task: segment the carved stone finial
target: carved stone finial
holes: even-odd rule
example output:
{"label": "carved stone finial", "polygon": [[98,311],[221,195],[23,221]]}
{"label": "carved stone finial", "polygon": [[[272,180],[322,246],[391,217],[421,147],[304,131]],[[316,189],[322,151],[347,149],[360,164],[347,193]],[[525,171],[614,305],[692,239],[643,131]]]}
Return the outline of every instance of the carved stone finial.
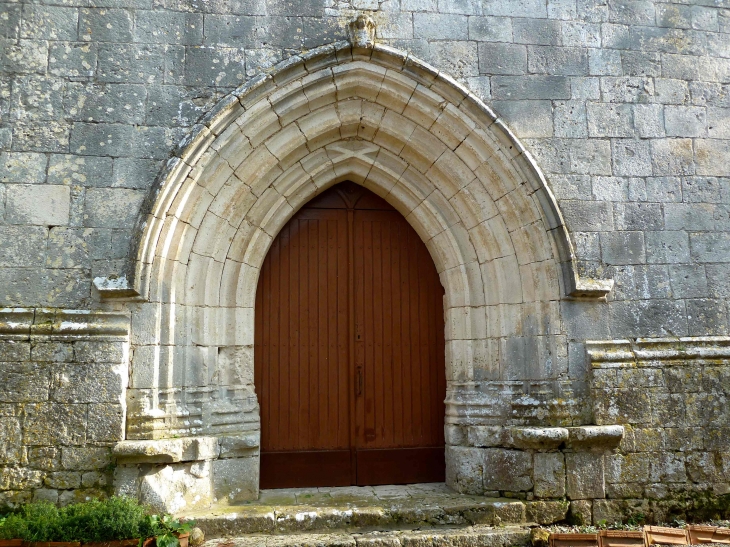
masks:
{"label": "carved stone finial", "polygon": [[356,19],[349,23],[349,37],[353,46],[359,48],[373,48],[375,41],[375,37],[376,25],[372,18],[361,13]]}

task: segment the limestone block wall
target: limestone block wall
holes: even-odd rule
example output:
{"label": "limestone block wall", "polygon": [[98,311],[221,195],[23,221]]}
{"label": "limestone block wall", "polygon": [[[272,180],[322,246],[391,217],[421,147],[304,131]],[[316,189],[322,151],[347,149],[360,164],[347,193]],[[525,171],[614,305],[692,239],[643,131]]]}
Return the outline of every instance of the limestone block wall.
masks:
{"label": "limestone block wall", "polygon": [[129,317],[124,314],[65,312],[43,309],[0,310],[0,507],[40,499],[63,504],[108,494],[112,491],[114,470],[112,449],[124,436],[129,343],[128,338]]}
{"label": "limestone block wall", "polygon": [[623,340],[587,344],[592,370],[591,390],[596,423],[623,424],[626,432],[618,451],[606,457],[606,500],[597,507],[605,519],[615,514],[635,512],[655,515],[656,519],[668,521],[691,513],[703,518],[713,518],[730,510],[730,413],[727,408],[730,397],[730,339],[709,337],[631,341]]}
{"label": "limestone block wall", "polygon": [[630,518],[655,522],[670,522],[674,520],[727,518],[730,511],[730,414],[727,407],[730,390],[730,337],[687,337],[683,338],[594,341],[587,342],[587,360],[591,367],[591,401],[594,426],[560,428],[473,426],[447,426],[447,480],[461,492],[525,499],[528,518],[545,524],[566,518],[585,523],[625,521]]}
{"label": "limestone block wall", "polygon": [[582,405],[558,410],[554,403],[567,398],[579,401],[588,391],[583,342],[587,339],[612,339],[630,336],[691,336],[728,334],[728,154],[730,150],[729,6],[725,0],[687,3],[658,0],[463,0],[455,1],[407,0],[343,3],[326,0],[225,2],[114,0],[98,7],[82,0],[3,3],[0,8],[1,71],[0,86],[0,237],[6,244],[0,258],[0,283],[3,305],[95,309],[92,278],[123,275],[136,246],[132,230],[155,179],[182,139],[224,96],[287,57],[347,38],[347,23],[361,12],[373,16],[378,42],[410,52],[462,84],[488,104],[534,156],[561,208],[580,267],[590,277],[615,278],[617,287],[603,304],[556,300],[555,345],[542,352],[543,325],[520,320],[518,336],[498,349],[496,358],[475,366],[482,397],[511,390],[515,408],[537,413],[530,400],[555,406],[555,424],[588,415]]}
{"label": "limestone block wall", "polygon": [[[130,316],[128,388],[124,397],[137,418],[124,422],[124,440],[196,436],[170,452],[163,447],[143,464],[119,447],[118,484],[142,496],[168,473],[215,493],[214,461],[228,459],[249,466],[258,447],[249,438],[240,456],[223,458],[226,437],[256,435],[258,415],[252,376],[251,317],[258,261],[286,217],[318,190],[361,167],[359,182],[405,188],[391,199],[438,218],[421,229],[454,299],[447,321],[452,373],[446,420],[449,437],[450,479],[462,488],[540,498],[536,470],[565,468],[569,478],[580,465],[603,485],[570,498],[576,512],[587,499],[638,499],[637,481],[614,480],[613,447],[573,444],[585,425],[626,426],[619,454],[630,459],[629,440],[658,425],[619,420],[597,390],[585,341],[669,337],[713,337],[729,335],[730,259],[730,4],[727,0],[379,0],[247,0],[243,1],[153,0],[41,0],[0,3],[0,307],[121,312]],[[64,447],[86,449],[91,440],[68,436],[81,425],[74,412],[98,403],[71,401],[51,380],[72,364],[102,368],[111,364],[99,356],[80,361],[85,343],[111,343],[95,330],[51,333],[35,327],[38,310],[25,320],[0,374],[22,379],[37,368],[49,377],[32,404],[69,406],[47,444],[63,468]],[[3,496],[72,496],[71,489],[44,485],[46,475],[66,470],[33,468],[24,431],[31,407],[0,385],[3,433],[17,449],[2,473],[29,473],[29,481],[2,479]],[[312,50],[348,40],[348,25],[359,13],[371,16],[382,65],[343,46],[328,66],[333,78],[311,79],[320,59]],[[188,270],[139,295],[130,284],[145,244],[140,235],[154,216],[163,244],[146,258],[154,273]],[[434,153],[452,159],[466,134],[487,131],[475,155],[461,151],[469,169],[443,170]],[[524,428],[558,430],[561,444],[523,444]],[[515,484],[485,483],[485,471],[504,465],[521,471]],[[579,278],[595,280],[601,290],[573,291],[561,270],[567,263]],[[685,459],[686,486],[723,494],[722,480],[695,480]],[[167,204],[166,177],[174,170],[184,178],[179,198]],[[240,230],[247,189],[256,189],[260,207]],[[257,476],[252,465],[246,475],[246,496],[256,493]],[[216,132],[235,119],[242,125],[229,131],[229,148]],[[529,235],[560,228],[566,238],[535,239]],[[338,66],[347,55],[361,63],[354,72]],[[714,417],[704,429],[711,436],[725,431]],[[680,453],[664,440],[652,454]],[[92,440],[91,448],[105,450],[113,442]],[[96,286],[121,298],[100,299]],[[348,170],[320,176],[329,165]],[[675,358],[653,368],[676,369]],[[320,186],[293,192],[310,179]],[[42,355],[43,343],[62,348]],[[534,267],[542,253],[550,267]],[[603,502],[587,502],[594,516]],[[646,484],[640,496],[657,495]]]}
{"label": "limestone block wall", "polygon": [[[625,433],[622,425],[563,427],[507,427],[474,425],[447,427],[447,483],[460,492],[495,497],[510,497],[525,500],[528,521],[548,524],[569,519],[575,522],[589,524],[602,518],[602,502],[607,496],[607,463],[617,450]],[[627,513],[617,510],[610,521],[626,519]]]}

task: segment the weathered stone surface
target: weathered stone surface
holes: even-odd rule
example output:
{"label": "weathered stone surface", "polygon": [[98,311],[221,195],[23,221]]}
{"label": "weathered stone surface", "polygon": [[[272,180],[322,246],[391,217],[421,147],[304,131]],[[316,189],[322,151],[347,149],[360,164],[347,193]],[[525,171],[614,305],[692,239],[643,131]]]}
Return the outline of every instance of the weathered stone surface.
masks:
{"label": "weathered stone surface", "polygon": [[499,446],[503,443],[504,432],[503,428],[498,426],[472,426],[468,428],[468,441],[469,445],[477,447],[492,447]]}
{"label": "weathered stone surface", "polygon": [[568,446],[576,450],[584,450],[588,449],[597,450],[608,450],[618,446],[624,434],[624,427],[617,425],[611,426],[585,426],[568,428],[569,435]]}
{"label": "weathered stone surface", "polygon": [[0,372],[0,383],[5,387],[0,393],[0,402],[27,403],[47,400],[49,391],[49,369],[41,365],[27,363],[4,363]]}
{"label": "weathered stone surface", "polygon": [[21,463],[22,449],[22,441],[20,421],[16,418],[4,417],[0,421],[0,463],[7,464],[17,464]]}
{"label": "weathered stone surface", "polygon": [[134,492],[141,500],[160,511],[171,511],[178,512],[182,510],[191,511],[199,507],[205,507],[209,505],[213,494],[211,490],[211,464],[207,462],[197,462],[170,465],[157,468],[154,472],[145,474],[140,478],[138,490]]}
{"label": "weathered stone surface", "polygon": [[113,228],[131,228],[135,220],[135,212],[141,203],[144,196],[140,191],[128,189],[93,189],[86,190],[84,221],[84,225],[90,227]]}
{"label": "weathered stone surface", "polygon": [[604,459],[603,454],[584,453],[579,452],[575,453],[566,453],[566,493],[569,499],[573,500],[580,499],[586,499],[605,498],[605,492]]}
{"label": "weathered stone surface", "polygon": [[31,445],[74,445],[83,444],[87,437],[87,409],[86,405],[47,403],[29,403],[24,406],[23,434],[25,442]]}
{"label": "weathered stone surface", "polygon": [[9,185],[7,189],[6,204],[6,213],[8,221],[13,224],[36,225],[67,225],[69,221],[70,201],[70,188],[61,186]]}
{"label": "weathered stone surface", "polygon": [[124,431],[123,410],[121,404],[99,403],[97,404],[88,404],[90,418],[88,422],[87,439],[92,442],[100,442],[109,443],[119,441],[124,438]]}
{"label": "weathered stone surface", "polygon": [[498,449],[484,449],[482,454],[484,465],[484,489],[516,492],[530,490],[533,485],[531,477],[532,458],[530,454],[522,451]]}
{"label": "weathered stone surface", "polygon": [[648,500],[632,499],[624,500],[595,500],[593,503],[593,525],[601,522],[612,523],[621,523],[626,521],[630,515],[642,514],[646,515],[649,514],[649,504]]}
{"label": "weathered stone surface", "polygon": [[568,430],[561,428],[514,428],[510,431],[511,435],[511,443],[515,448],[526,449],[553,449],[557,448],[568,440]]}
{"label": "weathered stone surface", "polygon": [[119,341],[111,342],[79,341],[74,344],[74,357],[77,362],[107,363],[117,365],[123,363],[124,353],[124,343]]}
{"label": "weathered stone surface", "polygon": [[63,447],[61,450],[61,464],[64,469],[71,470],[89,470],[105,468],[111,463],[111,452],[109,448],[99,447]]}
{"label": "weathered stone surface", "polygon": [[53,227],[49,233],[47,255],[45,266],[55,268],[89,268],[91,264],[89,248],[87,241],[93,237],[93,231],[89,230],[60,227]]}
{"label": "weathered stone surface", "polygon": [[226,499],[231,503],[250,500],[258,498],[258,479],[259,459],[253,457],[216,460],[212,462],[212,485],[214,496],[219,499]]}
{"label": "weathered stone surface", "polygon": [[204,532],[200,528],[196,527],[190,532],[189,542],[192,547],[200,547],[203,543],[205,539]]}
{"label": "weathered stone surface", "polygon": [[114,446],[113,452],[115,457],[124,461],[131,460],[130,463],[141,462],[177,462],[182,461],[182,456],[183,448],[182,441],[178,439],[161,439],[150,441],[139,441],[129,440],[118,443]]}
{"label": "weathered stone surface", "polygon": [[0,470],[0,490],[29,490],[32,488],[41,486],[43,479],[43,473],[39,471],[27,469],[10,467],[2,467]]}
{"label": "weathered stone surface", "polygon": [[458,492],[470,494],[482,494],[485,488],[484,483],[484,469],[482,451],[477,448],[453,446],[446,446],[446,480],[448,484],[452,484]]}
{"label": "weathered stone surface", "polygon": [[81,366],[75,363],[70,365],[56,367],[53,379],[51,394],[51,400],[62,403],[118,403],[123,397],[123,380],[117,367],[105,364]]}
{"label": "weathered stone surface", "polygon": [[260,445],[260,432],[252,432],[245,435],[221,437],[219,441],[220,447],[220,458],[240,457],[251,456],[253,452],[257,450]]}
{"label": "weathered stone surface", "polygon": [[3,152],[0,156],[0,181],[7,183],[32,184],[39,184],[44,182],[47,159],[44,154],[34,153]]}
{"label": "weathered stone surface", "polygon": [[576,500],[570,502],[570,506],[568,514],[568,518],[574,523],[578,525],[587,525],[592,522],[592,501],[588,500]]}
{"label": "weathered stone surface", "polygon": [[64,471],[60,472],[56,472],[47,474],[44,479],[44,485],[50,488],[69,490],[67,489],[79,488],[81,485],[81,473],[75,472]]}
{"label": "weathered stone surface", "polygon": [[533,473],[534,483],[534,495],[538,498],[555,498],[564,496],[566,487],[565,460],[563,453],[557,452],[555,453],[537,453],[533,455],[534,467]]}
{"label": "weathered stone surface", "polygon": [[531,522],[536,522],[539,524],[550,524],[562,521],[566,518],[570,504],[566,501],[537,501],[526,503],[527,519]]}

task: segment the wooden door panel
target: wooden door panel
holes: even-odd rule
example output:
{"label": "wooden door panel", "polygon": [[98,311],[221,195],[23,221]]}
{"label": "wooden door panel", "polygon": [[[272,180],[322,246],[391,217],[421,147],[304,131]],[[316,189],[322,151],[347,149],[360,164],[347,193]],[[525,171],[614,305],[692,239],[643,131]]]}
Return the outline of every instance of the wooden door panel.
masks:
{"label": "wooden door panel", "polygon": [[262,430],[262,449],[271,452],[350,449],[349,407],[350,391],[347,314],[348,310],[348,260],[346,211],[337,210],[304,210],[288,223],[276,239],[263,266],[257,292],[255,336],[255,385],[259,388]]}
{"label": "wooden door panel", "polygon": [[261,452],[260,488],[299,488],[321,486],[352,486],[351,451],[349,450],[287,452]]}
{"label": "wooden door panel", "polygon": [[356,399],[356,417],[361,429],[356,431],[357,449],[402,448],[443,446],[443,426],[445,387],[443,333],[443,291],[436,271],[427,249],[413,229],[400,214],[394,211],[359,211],[355,212],[354,230],[355,252],[354,260],[355,280],[356,366],[362,366],[364,371],[363,396]]}

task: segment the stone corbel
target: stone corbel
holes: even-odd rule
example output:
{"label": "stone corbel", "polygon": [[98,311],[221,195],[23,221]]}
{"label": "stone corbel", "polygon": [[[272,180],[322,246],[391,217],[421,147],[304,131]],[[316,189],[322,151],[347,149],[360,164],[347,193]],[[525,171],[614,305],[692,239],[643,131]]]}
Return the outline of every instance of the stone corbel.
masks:
{"label": "stone corbel", "polygon": [[510,431],[510,443],[512,447],[520,449],[549,450],[558,448],[568,440],[569,434],[567,428],[549,428],[528,427],[524,428],[512,428]]}
{"label": "stone corbel", "polygon": [[576,427],[511,427],[489,426],[473,426],[469,429],[468,438],[458,439],[465,444],[481,448],[493,447],[506,448],[512,448],[520,450],[551,450],[566,449],[576,452],[603,452],[617,448],[624,435],[624,425],[584,425]]}
{"label": "stone corbel", "polygon": [[118,463],[123,464],[152,463],[175,463],[189,461],[197,461],[214,459],[218,457],[220,451],[217,437],[196,437],[192,438],[162,439],[156,440],[128,440],[117,443],[113,449],[113,454],[116,458]]}
{"label": "stone corbel", "polygon": [[614,287],[614,279],[602,279],[577,277],[575,284],[570,292],[570,296],[577,299],[605,299]]}
{"label": "stone corbel", "polygon": [[129,282],[126,276],[109,276],[107,277],[96,277],[93,281],[93,285],[98,292],[101,300],[120,299],[139,299],[140,295]]}
{"label": "stone corbel", "polygon": [[606,425],[602,426],[554,427],[547,428],[535,427],[515,427],[507,429],[503,434],[502,445],[511,448],[527,450],[553,450],[561,448],[565,448],[575,451],[604,451],[617,448],[624,435],[624,427],[620,425]]}

